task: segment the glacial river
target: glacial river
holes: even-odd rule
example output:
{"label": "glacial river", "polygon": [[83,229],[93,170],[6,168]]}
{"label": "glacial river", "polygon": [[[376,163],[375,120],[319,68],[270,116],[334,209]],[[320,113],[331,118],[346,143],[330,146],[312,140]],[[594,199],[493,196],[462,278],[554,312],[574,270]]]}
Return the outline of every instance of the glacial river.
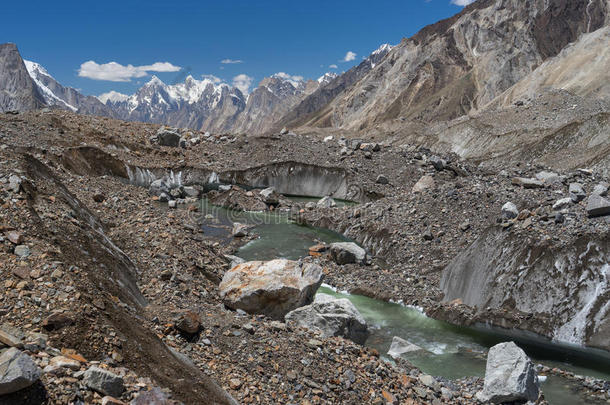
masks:
{"label": "glacial river", "polygon": [[[336,291],[328,286],[322,286],[319,292],[349,299],[358,309],[367,321],[371,333],[365,345],[376,348],[382,355],[388,352],[393,336],[399,336],[423,348],[425,352],[406,356],[409,361],[426,373],[452,379],[471,376],[483,377],[485,372],[485,357],[488,348],[503,341],[513,340],[535,361],[551,367],[557,367],[582,375],[610,380],[610,357],[607,353],[571,346],[554,344],[547,340],[524,333],[514,333],[498,328],[472,327],[460,327],[427,317],[418,309]],[[276,258],[297,259],[306,255],[310,246],[322,242],[329,243],[346,240],[343,236],[332,231],[298,225],[292,221],[286,213],[260,213],[238,212],[212,206],[203,201],[201,211],[208,216],[204,221],[204,233],[230,239],[229,231],[234,221],[253,225],[252,231],[259,236],[240,248],[235,255],[247,260],[268,260]],[[549,376],[540,386],[547,400],[554,405],[596,404],[585,399],[566,378]],[[316,199],[297,198],[302,202]]]}

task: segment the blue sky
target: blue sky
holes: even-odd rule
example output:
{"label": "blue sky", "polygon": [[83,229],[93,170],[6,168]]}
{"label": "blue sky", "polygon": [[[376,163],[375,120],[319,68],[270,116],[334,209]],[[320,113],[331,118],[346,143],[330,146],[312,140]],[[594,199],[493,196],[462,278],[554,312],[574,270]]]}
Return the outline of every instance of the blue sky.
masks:
{"label": "blue sky", "polygon": [[[169,84],[182,77],[178,68],[187,69],[198,80],[204,75],[213,75],[230,84],[237,75],[246,75],[254,86],[264,77],[279,72],[313,79],[328,71],[342,72],[356,64],[383,43],[398,44],[402,38],[411,36],[424,26],[455,14],[463,8],[459,4],[471,0],[338,0],[276,1],[266,0],[157,2],[153,1],[106,0],[99,2],[71,1],[9,2],[3,6],[3,15],[0,27],[0,42],[13,42],[17,44],[23,57],[41,64],[62,84],[80,89],[85,94],[97,95],[112,90],[131,94],[154,74]],[[355,57],[345,60],[348,52],[354,53]],[[104,65],[114,61],[119,65]],[[237,63],[220,63],[229,60]]]}

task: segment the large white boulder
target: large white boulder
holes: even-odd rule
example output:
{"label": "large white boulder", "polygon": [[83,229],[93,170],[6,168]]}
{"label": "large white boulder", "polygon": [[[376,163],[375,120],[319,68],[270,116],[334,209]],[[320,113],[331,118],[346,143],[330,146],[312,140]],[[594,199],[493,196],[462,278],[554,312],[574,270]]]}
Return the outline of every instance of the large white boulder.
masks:
{"label": "large white boulder", "polygon": [[219,286],[221,298],[228,307],[235,309],[241,309],[249,313],[264,314],[275,319],[283,319],[288,312],[312,302],[315,293],[322,282],[323,276],[322,268],[316,264],[298,262],[284,259],[278,259],[270,261],[253,261],[239,264],[226,272]]}
{"label": "large white boulder", "polygon": [[493,346],[489,351],[487,360],[484,384],[484,389],[477,394],[477,398],[483,402],[500,403],[518,401],[537,401],[539,394],[539,381],[533,364],[524,351],[517,346],[514,342],[506,342]]}
{"label": "large white boulder", "polygon": [[346,298],[336,298],[326,294],[317,294],[313,303],[309,305],[296,309],[287,314],[285,318],[287,322],[293,323],[299,326],[320,332],[323,337],[341,336],[363,345],[368,336],[367,324],[365,320],[354,305]]}

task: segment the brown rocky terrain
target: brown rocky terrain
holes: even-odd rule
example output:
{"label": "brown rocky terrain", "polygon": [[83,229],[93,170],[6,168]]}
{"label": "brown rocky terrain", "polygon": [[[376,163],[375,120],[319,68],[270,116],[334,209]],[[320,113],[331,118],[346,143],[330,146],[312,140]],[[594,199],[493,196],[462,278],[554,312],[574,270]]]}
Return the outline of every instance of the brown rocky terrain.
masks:
{"label": "brown rocky terrain", "polygon": [[[221,303],[216,284],[208,274],[223,274],[229,265],[222,255],[231,251],[200,233],[187,210],[169,212],[153,200],[144,188],[130,185],[120,178],[126,171],[114,159],[168,166],[173,162],[203,156],[204,151],[215,156],[220,141],[205,143],[195,151],[154,147],[140,147],[133,141],[148,136],[151,126],[56,112],[1,115],[2,196],[0,216],[2,223],[2,343],[25,350],[43,370],[39,384],[2,398],[10,403],[115,403],[119,400],[145,403],[153,394],[186,403],[288,403],[418,402],[469,403],[481,382],[467,380],[462,383],[437,382],[428,387],[418,379],[419,372],[409,366],[395,367],[380,360],[379,354],[341,338],[322,339],[305,330],[293,330],[268,318],[229,311]],[[111,373],[114,385],[99,389],[85,371],[97,366]],[[98,153],[84,152],[88,160],[75,160],[74,148],[82,147],[83,143],[100,148]],[[450,389],[441,396],[441,385]],[[218,160],[216,168],[228,162]]]}
{"label": "brown rocky terrain", "polygon": [[[27,395],[42,397],[38,403],[100,402],[103,396],[90,389],[83,371],[96,364],[122,377],[125,388],[119,399],[129,401],[159,386],[173,399],[186,403],[227,403],[233,400],[246,403],[384,403],[469,403],[481,386],[481,380],[430,381],[407,364],[391,365],[380,360],[378,353],[340,338],[323,339],[306,330],[294,329],[265,317],[226,310],[216,287],[230,263],[223,255],[233,253],[237,245],[202,231],[189,209],[170,211],[144,188],[130,184],[146,180],[146,173],[172,173],[186,184],[205,185],[213,175],[222,182],[262,187],[272,185],[287,194],[333,195],[358,201],[361,205],[331,208],[313,208],[303,203],[289,203],[296,220],[336,230],[361,243],[373,257],[372,265],[337,265],[324,256],[306,259],[323,266],[327,283],[354,293],[421,306],[431,315],[462,324],[482,322],[528,330],[552,337],[562,319],[549,316],[549,309],[525,308],[519,298],[489,302],[483,312],[463,301],[443,302],[442,270],[490,229],[518,240],[528,239],[559,250],[592,235],[608,247],[608,217],[587,217],[586,198],[553,210],[556,201],[569,196],[568,184],[581,183],[587,198],[607,177],[598,171],[564,170],[531,186],[513,179],[534,177],[546,168],[529,162],[507,168],[501,163],[484,168],[453,155],[438,156],[418,147],[364,144],[345,139],[322,140],[320,136],[225,137],[211,136],[188,148],[163,147],[148,142],[158,126],[62,112],[35,112],[0,116],[0,140],[2,192],[2,323],[9,329],[14,326],[26,334],[44,333],[47,349],[25,346],[44,372],[35,390],[16,395],[16,404]],[[604,348],[604,326],[586,332],[584,343]],[[77,358],[79,365],[52,368],[60,352]],[[246,193],[243,198],[222,200],[246,210],[254,201]],[[501,209],[509,200],[517,206],[517,218],[505,217]],[[566,317],[579,307],[562,307]],[[607,307],[602,294],[596,312]]]}

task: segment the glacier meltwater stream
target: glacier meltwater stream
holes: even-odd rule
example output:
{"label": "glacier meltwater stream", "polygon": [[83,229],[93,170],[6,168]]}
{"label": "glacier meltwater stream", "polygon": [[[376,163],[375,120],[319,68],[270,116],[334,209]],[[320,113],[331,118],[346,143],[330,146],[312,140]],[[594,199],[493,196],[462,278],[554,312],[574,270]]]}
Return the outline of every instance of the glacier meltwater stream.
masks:
{"label": "glacier meltwater stream", "polygon": [[[487,349],[500,342],[514,340],[536,362],[570,371],[576,374],[610,380],[610,355],[596,351],[573,346],[559,345],[526,333],[514,333],[500,328],[472,327],[461,327],[427,317],[420,310],[406,306],[338,292],[328,286],[324,286],[318,291],[351,300],[367,321],[371,334],[365,344],[376,349],[383,355],[387,353],[393,336],[399,336],[425,349],[424,351],[406,358],[426,374],[453,379],[471,376],[483,377],[485,372],[486,356]],[[308,254],[308,246],[321,242],[346,241],[343,236],[332,231],[297,225],[284,213],[257,213],[232,211],[209,205],[204,200],[201,212],[208,214],[204,223],[204,232],[230,239],[228,231],[234,221],[252,225],[252,231],[259,236],[240,248],[235,255],[247,260],[267,260],[278,258],[297,259]],[[570,405],[590,402],[574,387],[571,381],[551,374],[541,385],[545,397],[552,405]]]}

